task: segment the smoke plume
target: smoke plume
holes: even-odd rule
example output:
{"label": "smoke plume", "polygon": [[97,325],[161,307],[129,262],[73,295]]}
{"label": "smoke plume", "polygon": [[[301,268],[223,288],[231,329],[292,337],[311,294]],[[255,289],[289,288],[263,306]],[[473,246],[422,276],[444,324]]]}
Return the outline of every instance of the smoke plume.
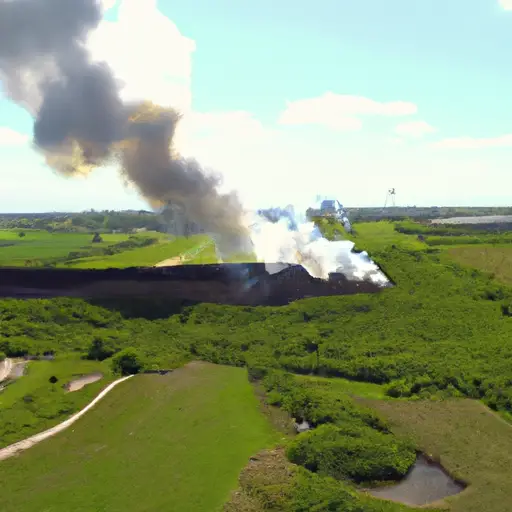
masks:
{"label": "smoke plume", "polygon": [[388,285],[389,281],[385,275],[369,257],[366,252],[357,253],[353,251],[354,243],[348,240],[331,241],[324,237],[314,222],[310,222],[294,212],[293,208],[288,207],[285,209],[275,208],[265,214],[262,212],[255,216],[251,229],[255,252],[258,260],[272,263],[267,265],[267,271],[274,273],[284,269],[289,264],[300,264],[315,278],[328,279],[330,273],[342,273],[348,280],[368,280],[380,285]]}
{"label": "smoke plume", "polygon": [[236,253],[250,253],[253,247],[259,260],[302,264],[313,276],[327,278],[330,272],[341,271],[353,279],[371,278],[379,280],[378,269],[366,256],[353,254],[351,242],[330,242],[323,238],[313,224],[300,221],[291,207],[277,209],[255,217],[250,228],[237,194],[219,194],[220,177],[204,171],[196,160],[183,158],[173,149],[173,139],[180,116],[173,110],[146,102],[130,104],[121,101],[119,84],[107,63],[93,62],[86,48],[87,37],[100,23],[103,15],[99,0],[0,0],[0,80],[11,99],[26,109],[34,118],[34,144],[45,156],[48,164],[57,172],[67,176],[84,175],[102,165],[117,164],[123,177],[137,188],[141,194],[155,209],[164,207],[169,203],[181,206],[185,216],[212,234],[221,257]]}
{"label": "smoke plume", "polygon": [[120,87],[107,63],[92,62],[85,45],[88,34],[97,27],[103,17],[99,0],[0,0],[0,77],[8,96],[34,116],[34,145],[46,155],[47,163],[59,173],[69,176],[88,174],[97,166],[117,163],[123,176],[132,183],[153,207],[161,207],[170,202],[181,204],[188,218],[198,223],[207,231],[216,233],[216,240],[221,254],[248,251],[249,234],[242,221],[243,208],[236,194],[222,194],[218,193],[219,177],[205,172],[195,160],[182,158],[171,146],[179,116],[176,112],[150,103],[126,104],[120,99]]}

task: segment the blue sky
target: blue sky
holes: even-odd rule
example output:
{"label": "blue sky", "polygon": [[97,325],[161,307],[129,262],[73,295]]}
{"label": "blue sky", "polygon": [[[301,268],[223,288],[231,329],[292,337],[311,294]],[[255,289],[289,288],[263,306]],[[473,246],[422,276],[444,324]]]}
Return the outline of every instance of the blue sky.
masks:
{"label": "blue sky", "polygon": [[[336,197],[346,205],[382,206],[387,188],[396,187],[398,204],[435,205],[509,205],[512,162],[512,0],[318,0],[314,2],[302,0],[186,0],[122,0],[105,13],[105,20],[89,42],[93,57],[107,60],[128,85],[126,98],[148,98],[177,107],[185,113],[177,148],[224,174],[227,188],[237,188],[248,207],[294,203],[306,206],[318,194]],[[89,179],[70,180],[56,176],[30,147],[31,117],[5,97],[0,100],[0,211],[144,207],[144,201],[121,183],[114,169],[98,170]]]}

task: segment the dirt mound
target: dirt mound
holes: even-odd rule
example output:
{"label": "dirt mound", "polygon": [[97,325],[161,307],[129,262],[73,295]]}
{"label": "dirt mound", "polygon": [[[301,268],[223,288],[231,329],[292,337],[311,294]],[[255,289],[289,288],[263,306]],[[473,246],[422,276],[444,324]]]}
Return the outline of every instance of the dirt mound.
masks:
{"label": "dirt mound", "polygon": [[310,297],[379,292],[383,286],[369,281],[353,281],[340,274],[332,274],[328,280],[314,279],[301,265],[292,265],[274,274],[267,273],[264,263],[239,263],[235,264],[217,264],[135,268],[98,270],[66,269],[0,268],[0,296],[19,298],[38,298],[62,296],[87,298],[156,297],[195,302],[206,302],[239,305],[283,305],[299,299]]}

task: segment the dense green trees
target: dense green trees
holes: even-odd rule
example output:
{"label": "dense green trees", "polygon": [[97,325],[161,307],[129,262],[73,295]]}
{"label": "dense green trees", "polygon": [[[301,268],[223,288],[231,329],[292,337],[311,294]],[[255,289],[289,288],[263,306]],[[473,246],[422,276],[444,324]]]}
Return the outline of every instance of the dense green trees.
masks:
{"label": "dense green trees", "polygon": [[410,444],[391,435],[382,433],[370,428],[340,427],[328,424],[323,425],[312,431],[303,434],[295,439],[288,448],[287,454],[292,462],[299,464],[312,471],[321,473],[339,479],[350,479],[357,483],[377,481],[387,481],[398,480],[405,475],[416,459],[416,454],[414,449]]}

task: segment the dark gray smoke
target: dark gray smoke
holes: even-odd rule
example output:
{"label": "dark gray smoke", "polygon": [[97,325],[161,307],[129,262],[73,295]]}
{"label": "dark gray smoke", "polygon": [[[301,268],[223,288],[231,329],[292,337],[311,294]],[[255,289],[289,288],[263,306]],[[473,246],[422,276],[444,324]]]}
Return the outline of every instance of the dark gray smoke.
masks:
{"label": "dark gray smoke", "polygon": [[216,232],[221,253],[247,251],[248,233],[242,222],[242,207],[236,195],[218,193],[219,179],[206,173],[196,161],[183,159],[172,151],[172,142],[179,117],[176,112],[147,103],[127,105],[120,100],[119,87],[108,64],[92,62],[85,46],[88,33],[96,28],[103,16],[98,0],[0,0],[0,77],[9,96],[34,116],[34,143],[46,156],[48,164],[61,173],[68,175],[83,174],[100,165],[117,161],[121,166],[122,173],[154,207],[161,207],[171,201],[184,207],[188,217],[206,230]]}

